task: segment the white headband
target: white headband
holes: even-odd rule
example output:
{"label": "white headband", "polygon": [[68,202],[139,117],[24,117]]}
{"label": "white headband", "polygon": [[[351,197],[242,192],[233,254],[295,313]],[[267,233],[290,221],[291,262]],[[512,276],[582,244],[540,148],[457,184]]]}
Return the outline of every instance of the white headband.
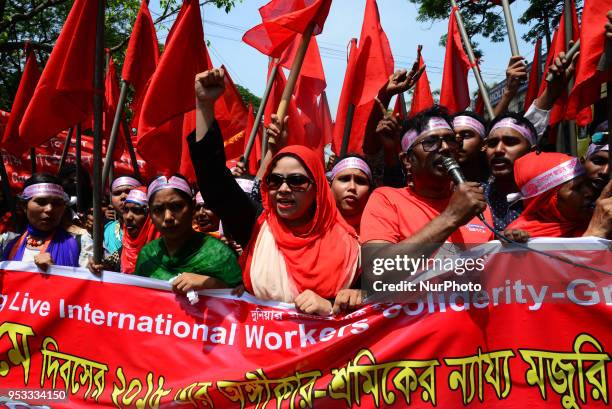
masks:
{"label": "white headband", "polygon": [[43,196],[47,196],[58,197],[62,199],[67,203],[71,200],[59,184],[51,183],[38,183],[26,187],[22,193],[21,198],[25,200],[29,200],[35,197]]}
{"label": "white headband", "polygon": [[240,187],[245,193],[250,194],[253,188],[254,184],[254,180],[252,180],[241,178],[235,178],[236,181]]}
{"label": "white headband", "polygon": [[147,199],[147,195],[144,191],[137,189],[132,189],[129,193],[126,199],[126,203],[129,202],[137,204],[142,206],[146,206],[148,203]]}
{"label": "white headband", "polygon": [[348,157],[338,162],[327,175],[330,181],[333,181],[338,174],[343,171],[347,169],[356,169],[360,170],[367,175],[368,178],[371,184],[372,182],[372,173],[370,168],[366,162],[360,158],[356,157]]}
{"label": "white headband", "polygon": [[520,199],[527,199],[539,195],[579,176],[584,174],[585,170],[578,158],[573,158],[556,166],[528,181],[521,189],[520,193],[515,193],[507,195],[508,202],[513,202]]}
{"label": "white headband", "polygon": [[494,131],[500,128],[509,128],[514,130],[520,133],[532,146],[536,144],[537,138],[528,127],[517,123],[515,119],[510,117],[506,117],[497,122],[492,128],[489,133],[489,135]]}
{"label": "white headband", "polygon": [[142,183],[140,182],[136,179],[132,177],[128,176],[121,176],[123,177],[119,177],[112,182],[111,189],[113,191],[117,188],[121,186],[126,186],[137,187],[142,186]]}
{"label": "white headband", "polygon": [[177,177],[173,176],[168,179],[164,176],[161,176],[156,179],[149,185],[148,190],[147,199],[150,200],[151,198],[157,191],[165,189],[177,189],[186,193],[191,197],[193,197],[192,191],[188,183],[184,179]]}
{"label": "white headband", "polygon": [[588,159],[593,155],[598,152],[603,151],[609,151],[609,144],[601,145],[591,143],[589,146],[585,155],[585,158]]}
{"label": "white headband", "polygon": [[471,129],[475,131],[481,138],[485,138],[485,128],[483,124],[475,118],[465,115],[458,115],[453,120],[453,128],[462,127],[466,127]]}
{"label": "white headband", "polygon": [[412,129],[405,133],[402,138],[401,145],[403,151],[407,151],[414,143],[420,136],[425,136],[434,131],[441,130],[441,129],[446,130],[453,132],[453,130],[446,120],[440,117],[431,117],[419,135],[416,130]]}

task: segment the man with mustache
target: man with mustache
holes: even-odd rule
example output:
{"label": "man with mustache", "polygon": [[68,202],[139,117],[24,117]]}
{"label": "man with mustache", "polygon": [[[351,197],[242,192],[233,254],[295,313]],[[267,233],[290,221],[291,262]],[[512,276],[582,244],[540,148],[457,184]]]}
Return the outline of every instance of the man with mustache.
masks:
{"label": "man with mustache", "polygon": [[375,251],[377,257],[393,257],[397,254],[406,254],[410,257],[428,256],[442,243],[481,243],[489,241],[493,235],[476,216],[484,212],[486,219],[491,220],[486,204],[482,187],[477,182],[468,182],[454,186],[443,163],[444,158],[456,155],[461,144],[451,126],[452,121],[444,107],[435,106],[416,115],[409,124],[408,130],[402,138],[402,151],[400,158],[405,167],[409,169],[412,176],[413,186],[400,188],[380,187],[373,192],[365,208],[361,224],[361,239],[365,251],[374,248],[376,244],[394,244]]}
{"label": "man with mustache", "polygon": [[[575,68],[576,54],[572,60],[565,59],[565,53],[561,52],[553,61],[548,69],[548,73],[553,75],[552,81],[548,82],[544,91],[532,104],[524,115],[513,113],[505,113],[497,116],[489,125],[483,147],[491,176],[484,185],[486,199],[492,214],[496,230],[502,231],[523,212],[523,205],[521,201],[508,202],[507,196],[518,192],[514,177],[514,162],[531,151],[537,144],[549,124],[550,112],[556,99],[560,96]],[[519,88],[513,87],[505,92],[503,100],[496,108],[496,112],[504,110]],[[514,75],[509,68],[507,75]],[[517,57],[513,57],[510,62],[511,65]]]}

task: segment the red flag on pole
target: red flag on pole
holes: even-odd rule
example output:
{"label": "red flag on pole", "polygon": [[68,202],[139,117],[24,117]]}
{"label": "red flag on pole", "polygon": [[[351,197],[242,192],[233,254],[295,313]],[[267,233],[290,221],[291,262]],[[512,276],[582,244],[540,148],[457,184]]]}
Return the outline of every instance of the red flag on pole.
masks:
{"label": "red flag on pole", "polygon": [[[542,94],[546,88],[548,83],[545,78],[549,67],[559,53],[566,50],[565,43],[565,23],[566,13],[565,10],[560,19],[558,27],[553,36],[550,49],[548,52],[547,60],[545,66],[543,78],[539,87],[538,96]],[[549,126],[552,126],[565,119],[570,119],[566,114],[568,98],[567,90],[565,88],[553,105],[550,116]],[[574,2],[575,1],[571,0],[572,33],[574,41],[578,40],[580,35],[580,29]],[[580,112],[575,118],[577,123],[584,124],[591,122],[592,118],[590,106]]]}
{"label": "red flag on pole", "polygon": [[193,111],[195,103],[194,78],[196,74],[207,69],[206,53],[199,5],[197,0],[185,0],[178,18],[173,26],[157,68],[150,81],[142,106],[138,130],[137,150],[144,159],[159,170],[170,172],[176,171],[179,167],[183,142],[183,114]]}
{"label": "red flag on pole", "polygon": [[94,76],[96,18],[99,1],[76,0],[73,5],[42,74],[31,101],[25,112],[20,127],[20,137],[31,146],[37,146],[66,129],[87,119],[93,110]]}
{"label": "red flag on pole", "polygon": [[257,49],[264,54],[278,59],[283,52],[296,38],[299,34],[304,33],[310,25],[314,23],[313,36],[321,33],[331,5],[331,0],[272,0],[258,10],[262,18],[262,23],[252,28],[244,34],[243,41]]}
{"label": "red flag on pole", "polygon": [[[304,142],[307,140],[302,117],[297,108],[294,97],[292,97],[290,101],[287,113],[289,117],[288,124],[288,144],[296,144],[309,146]],[[286,83],[286,79],[282,69],[279,67],[276,72],[276,77],[265,108],[264,115],[264,123],[267,127],[271,121],[271,115],[276,113],[276,110],[280,102]],[[274,63],[272,62],[269,67],[268,76],[271,74],[272,68]]]}
{"label": "red flag on pole", "polygon": [[364,18],[358,46],[358,55],[353,79],[354,83],[352,87],[351,102],[356,106],[362,105],[369,102],[377,96],[380,90],[387,82],[390,75],[393,74],[394,64],[393,57],[389,43],[385,33],[380,23],[380,18],[377,5],[376,0],[367,0],[364,14]]}
{"label": "red flag on pole", "polygon": [[17,91],[11,110],[11,114],[8,119],[2,138],[2,148],[15,155],[18,156],[24,153],[28,147],[27,143],[20,138],[19,133],[19,129],[23,116],[34,93],[41,74],[35,55],[30,47],[26,46],[26,59],[25,66]]}
{"label": "red flag on pole", "polygon": [[[409,115],[411,117],[424,110],[428,109],[434,105],[434,101],[426,71],[424,71],[416,83],[412,99]],[[419,57],[419,69],[425,65],[421,54]]]}
{"label": "red flag on pole", "polygon": [[[580,119],[581,110],[590,109],[590,105],[599,100],[601,92],[601,84],[608,81],[612,81],[612,69],[608,67],[606,71],[597,69],[599,62],[604,52],[606,42],[604,28],[607,21],[607,13],[610,8],[610,4],[604,1],[592,0],[585,0],[582,17],[582,30],[580,34],[580,55],[576,72],[575,83],[569,98],[566,115],[569,119],[576,117],[578,125],[584,125]],[[608,99],[612,91],[608,89]]]}
{"label": "red flag on pole", "polygon": [[529,74],[528,86],[525,98],[524,106],[524,110],[527,111],[533,102],[537,97],[538,93],[539,81],[540,58],[541,50],[541,39],[538,39],[535,47],[534,56]]}
{"label": "red flag on pole", "polygon": [[[338,105],[333,133],[332,144],[332,149],[334,153],[339,154],[340,152],[345,126],[348,106],[351,102],[351,98],[354,74],[356,67],[358,50],[357,49],[357,40],[352,38],[349,45],[348,61]],[[348,150],[351,152],[362,152],[362,147],[355,144],[350,144],[353,140],[351,137]],[[352,135],[354,127],[361,125],[361,121],[357,124],[354,116],[351,132]],[[357,108],[355,113],[357,115]]]}
{"label": "red flag on pole", "polygon": [[[109,141],[115,115],[117,109],[120,92],[115,65],[112,57],[109,57],[109,63],[105,81],[105,98],[103,114],[103,124],[104,140],[107,144]],[[114,151],[112,156],[113,160],[119,160],[124,153],[126,142],[126,137],[123,130],[123,127],[120,127],[115,144]]]}
{"label": "red flag on pole", "polygon": [[132,85],[134,89],[134,96],[131,106],[134,116],[132,122],[132,128],[138,128],[138,123],[140,115],[140,111],[149,82],[157,66],[159,59],[159,46],[153,21],[147,5],[147,0],[143,0],[135,22],[127,49],[122,72],[122,79]]}
{"label": "red flag on pole", "polygon": [[460,33],[456,21],[455,12],[459,7],[453,7],[450,14],[444,66],[440,98],[440,104],[446,107],[451,114],[465,109],[470,103],[470,97],[467,76],[470,69],[471,65],[463,47]]}
{"label": "red flag on pole", "polygon": [[321,143],[323,148],[332,141],[333,129],[334,126],[332,120],[330,110],[325,92],[322,94],[318,104],[318,121],[319,127],[321,134]]}
{"label": "red flag on pole", "polygon": [[[261,158],[261,133],[258,128],[256,136],[256,139],[250,153],[248,160],[248,173],[254,176],[257,172],[259,167],[259,161]],[[244,139],[243,152],[246,148],[248,143],[248,139],[251,133],[254,126],[256,126],[254,113],[252,104],[249,104],[249,106],[246,125],[244,131]]]}
{"label": "red flag on pole", "polygon": [[221,97],[215,102],[215,117],[221,130],[223,136],[226,159],[234,159],[240,157],[244,151],[244,139],[249,137],[244,132],[247,122],[247,109],[226,67],[222,66],[225,72],[225,90]]}
{"label": "red flag on pole", "polygon": [[[312,116],[316,110],[309,111],[308,109],[312,103],[312,100],[319,96],[326,88],[326,81],[319,50],[316,38],[311,38],[300,72],[300,75],[294,91],[297,105],[302,111],[306,111],[309,116]],[[298,35],[291,45],[287,49],[283,54],[279,61],[280,65],[288,69],[292,68],[295,55],[301,41],[302,36]]]}

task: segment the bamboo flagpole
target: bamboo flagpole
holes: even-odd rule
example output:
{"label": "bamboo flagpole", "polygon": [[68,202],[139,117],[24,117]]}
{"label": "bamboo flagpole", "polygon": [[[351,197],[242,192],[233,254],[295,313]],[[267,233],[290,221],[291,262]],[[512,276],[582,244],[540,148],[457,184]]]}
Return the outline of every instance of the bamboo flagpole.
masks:
{"label": "bamboo flagpole", "polygon": [[512,16],[509,1],[507,0],[501,0],[501,2],[504,14],[505,21],[508,33],[508,36],[510,44],[512,56],[519,56],[520,54],[518,47],[518,44]]}
{"label": "bamboo flagpole", "polygon": [[254,145],[257,134],[265,109],[267,103],[274,83],[279,66],[277,58],[273,62],[273,66],[269,77],[267,81],[266,88],[263,95],[255,118],[254,125],[251,131],[243,157],[244,161],[245,168],[248,167],[248,159]]}
{"label": "bamboo flagpole", "polygon": [[112,156],[115,148],[117,137],[121,124],[123,109],[127,97],[128,87],[128,83],[122,80],[122,82],[118,104],[115,114],[108,145],[102,174],[102,186],[105,186],[109,176],[111,165],[112,167],[113,161]]}
{"label": "bamboo flagpole", "polygon": [[[467,32],[465,28],[461,14],[457,8],[456,15],[457,23],[464,45],[466,49],[472,70],[478,85],[485,108],[491,120],[495,115],[489,98],[489,94],[481,75]],[[455,0],[451,0],[452,7],[457,7],[457,4]]]}
{"label": "bamboo flagpole", "polygon": [[93,239],[94,243],[93,254],[93,261],[98,264],[101,262],[103,253],[102,244],[103,237],[102,218],[101,200],[102,186],[101,181],[102,126],[102,119],[104,87],[103,79],[104,57],[104,31],[105,0],[97,0],[98,4],[96,23],[95,61],[94,68],[94,87],[95,91],[93,101],[94,114],[93,165],[93,216],[94,220],[93,231]]}
{"label": "bamboo flagpole", "polygon": [[[299,76],[304,59],[311,39],[314,28],[314,23],[311,23],[302,35],[302,38],[298,49],[294,58],[294,61],[280,102],[276,114],[281,124],[282,124],[286,115],[295,85]],[[274,138],[269,138],[268,143],[275,143]]]}

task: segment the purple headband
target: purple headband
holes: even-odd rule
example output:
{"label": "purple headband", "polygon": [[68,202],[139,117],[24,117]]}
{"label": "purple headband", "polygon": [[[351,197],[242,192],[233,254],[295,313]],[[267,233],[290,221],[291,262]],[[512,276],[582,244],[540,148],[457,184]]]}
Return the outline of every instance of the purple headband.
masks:
{"label": "purple headband", "polygon": [[193,197],[192,191],[188,183],[184,179],[177,177],[173,176],[168,179],[164,175],[157,178],[149,185],[148,190],[147,199],[150,200],[155,193],[160,190],[167,189],[177,189],[186,193],[191,197]]}
{"label": "purple headband", "polygon": [[530,129],[524,126],[517,123],[515,119],[510,117],[507,117],[502,119],[494,125],[489,133],[489,135],[494,131],[500,128],[509,128],[514,130],[520,133],[531,145],[536,145],[537,139]]}
{"label": "purple headband", "polygon": [[471,129],[475,131],[481,138],[485,138],[485,128],[483,124],[475,118],[465,115],[458,115],[453,120],[453,128],[462,127],[466,127]]}
{"label": "purple headband", "polygon": [[57,184],[53,183],[38,183],[26,187],[22,193],[21,198],[25,200],[29,200],[35,197],[40,196],[47,196],[58,197],[62,199],[67,203],[68,203],[70,199],[61,186]]}
{"label": "purple headband", "polygon": [[585,158],[588,159],[593,155],[598,152],[603,151],[609,151],[609,144],[601,145],[591,143],[589,146],[585,155]]}
{"label": "purple headband", "polygon": [[121,186],[126,186],[137,187],[142,186],[142,183],[140,182],[136,179],[132,177],[128,176],[121,176],[123,177],[119,177],[113,181],[111,187],[111,191],[113,191],[117,188]]}
{"label": "purple headband", "polygon": [[414,143],[420,136],[425,136],[434,131],[441,130],[441,129],[446,130],[453,132],[453,130],[446,120],[440,117],[431,117],[426,125],[419,135],[416,130],[412,129],[405,133],[402,138],[401,145],[403,151],[407,151]]}
{"label": "purple headband", "polygon": [[200,204],[204,205],[205,203],[205,202],[200,192],[198,191],[195,196],[195,200],[196,204],[200,205]]}
{"label": "purple headband", "polygon": [[347,157],[337,163],[327,175],[329,180],[333,181],[338,174],[343,171],[347,169],[357,169],[361,171],[366,174],[371,184],[373,179],[371,170],[367,163],[363,160],[357,157]]}
{"label": "purple headband", "polygon": [[126,203],[128,202],[143,206],[145,206],[148,204],[147,195],[144,191],[137,189],[132,189],[129,193],[126,199]]}

